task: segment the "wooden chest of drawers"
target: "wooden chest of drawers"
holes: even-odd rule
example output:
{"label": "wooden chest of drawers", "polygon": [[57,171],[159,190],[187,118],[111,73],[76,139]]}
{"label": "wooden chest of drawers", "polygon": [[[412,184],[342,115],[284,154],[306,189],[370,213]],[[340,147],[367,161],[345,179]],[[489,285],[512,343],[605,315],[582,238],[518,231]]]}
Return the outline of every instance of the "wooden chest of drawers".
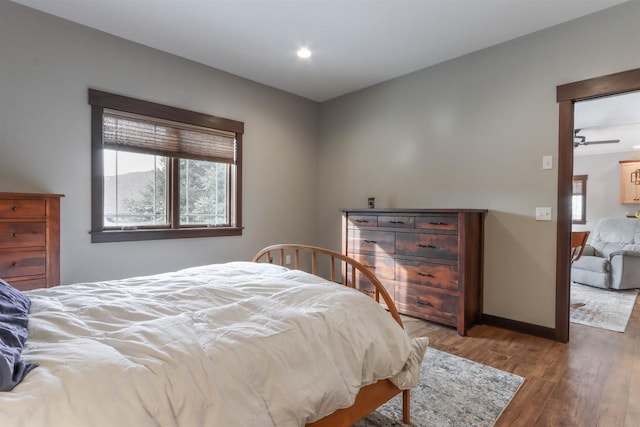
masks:
{"label": "wooden chest of drawers", "polygon": [[59,285],[60,267],[60,195],[20,193],[0,193],[0,277],[8,282],[13,286],[21,290],[55,286]]}
{"label": "wooden chest of drawers", "polygon": [[[482,312],[483,251],[485,210],[473,209],[439,209],[433,210],[411,209],[343,209],[343,253],[356,259],[372,270],[385,286],[400,313],[455,327],[460,335],[465,335],[468,328],[479,319]],[[363,278],[356,275],[355,287],[366,293],[373,293],[372,285]],[[345,275],[350,281],[351,272],[346,270]]]}

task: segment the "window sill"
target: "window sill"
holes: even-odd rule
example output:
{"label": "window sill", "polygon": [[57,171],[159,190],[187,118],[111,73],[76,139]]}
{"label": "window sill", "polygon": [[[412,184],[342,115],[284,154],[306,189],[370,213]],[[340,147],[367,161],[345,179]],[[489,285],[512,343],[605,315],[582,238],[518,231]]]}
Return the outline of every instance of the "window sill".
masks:
{"label": "window sill", "polygon": [[223,236],[237,236],[242,235],[242,227],[226,227],[224,228],[199,228],[169,229],[161,230],[157,229],[123,230],[91,231],[91,243],[121,242],[126,241],[157,240],[210,237]]}

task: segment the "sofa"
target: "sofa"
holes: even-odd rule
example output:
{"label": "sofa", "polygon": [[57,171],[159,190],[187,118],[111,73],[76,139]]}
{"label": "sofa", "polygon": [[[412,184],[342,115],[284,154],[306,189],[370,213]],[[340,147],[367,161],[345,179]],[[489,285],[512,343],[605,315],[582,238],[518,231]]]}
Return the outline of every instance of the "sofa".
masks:
{"label": "sofa", "polygon": [[613,217],[601,219],[591,234],[588,242],[581,256],[571,264],[571,280],[576,283],[607,289],[627,289],[640,288],[640,220],[634,218]]}

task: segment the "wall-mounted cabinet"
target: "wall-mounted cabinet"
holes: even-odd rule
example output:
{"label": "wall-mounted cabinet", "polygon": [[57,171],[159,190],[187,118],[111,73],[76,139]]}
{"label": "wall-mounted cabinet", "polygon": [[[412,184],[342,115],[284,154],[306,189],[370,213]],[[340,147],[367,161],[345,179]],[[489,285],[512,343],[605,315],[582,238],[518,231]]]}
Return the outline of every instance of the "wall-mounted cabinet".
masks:
{"label": "wall-mounted cabinet", "polygon": [[640,160],[623,160],[619,162],[620,164],[620,204],[640,204]]}

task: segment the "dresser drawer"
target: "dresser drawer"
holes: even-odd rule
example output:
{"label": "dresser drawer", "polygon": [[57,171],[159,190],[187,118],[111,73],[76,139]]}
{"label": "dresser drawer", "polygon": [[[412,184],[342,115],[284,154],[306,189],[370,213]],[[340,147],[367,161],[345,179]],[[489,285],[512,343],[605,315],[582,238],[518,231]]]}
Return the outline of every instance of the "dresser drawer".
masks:
{"label": "dresser drawer", "polygon": [[46,280],[44,277],[42,278],[29,279],[25,280],[11,281],[9,282],[11,286],[21,291],[34,290],[32,289],[42,288],[46,287]]}
{"label": "dresser drawer", "polygon": [[[356,278],[356,283],[354,287],[360,291],[374,298],[375,298],[375,286],[365,277],[358,275]],[[389,284],[383,282],[383,286],[392,299],[395,299],[395,285]],[[380,303],[386,306],[382,297],[380,297]],[[350,283],[350,275],[348,280]]]}
{"label": "dresser drawer", "polygon": [[378,224],[378,217],[374,215],[348,215],[348,227],[352,228],[357,227],[376,227]]}
{"label": "dresser drawer", "polygon": [[429,286],[454,291],[458,291],[458,270],[456,265],[439,264],[426,262],[396,259],[396,274],[397,280],[417,285]]}
{"label": "dresser drawer", "polygon": [[351,229],[348,231],[349,235],[348,248],[354,252],[359,252],[363,251],[370,252],[376,252],[395,253],[395,233],[393,232],[360,230],[356,229]]}
{"label": "dresser drawer", "polygon": [[26,223],[17,222],[13,223],[0,223],[0,249],[17,247],[38,246],[44,246],[46,241],[45,233],[46,229],[45,223],[40,223],[36,222],[32,223]]}
{"label": "dresser drawer", "polygon": [[397,233],[396,253],[400,255],[405,255],[452,260],[457,260],[458,248],[458,239],[457,235],[445,234],[417,233]]}
{"label": "dresser drawer", "polygon": [[458,230],[458,219],[456,215],[434,215],[432,216],[420,216],[416,218],[415,228],[419,229],[438,230]]}
{"label": "dresser drawer", "polygon": [[411,228],[413,228],[415,223],[415,217],[411,216],[378,216],[378,226],[381,227]]}
{"label": "dresser drawer", "polygon": [[349,256],[350,256],[358,261],[366,267],[379,279],[394,280],[395,278],[395,260],[391,257],[383,253],[373,254],[350,253]]}
{"label": "dresser drawer", "polygon": [[45,274],[46,270],[46,259],[45,250],[39,251],[22,251],[0,252],[0,277],[8,278],[13,277],[37,275]]}
{"label": "dresser drawer", "polygon": [[43,200],[23,200],[18,199],[14,200],[4,200],[0,205],[0,219],[38,218],[45,217],[46,213],[46,202]]}
{"label": "dresser drawer", "polygon": [[435,318],[449,325],[455,325],[457,320],[458,300],[458,296],[437,292],[437,290],[425,290],[425,287],[418,287],[402,284],[398,284],[395,290],[395,303],[398,309],[404,314],[421,318]]}

